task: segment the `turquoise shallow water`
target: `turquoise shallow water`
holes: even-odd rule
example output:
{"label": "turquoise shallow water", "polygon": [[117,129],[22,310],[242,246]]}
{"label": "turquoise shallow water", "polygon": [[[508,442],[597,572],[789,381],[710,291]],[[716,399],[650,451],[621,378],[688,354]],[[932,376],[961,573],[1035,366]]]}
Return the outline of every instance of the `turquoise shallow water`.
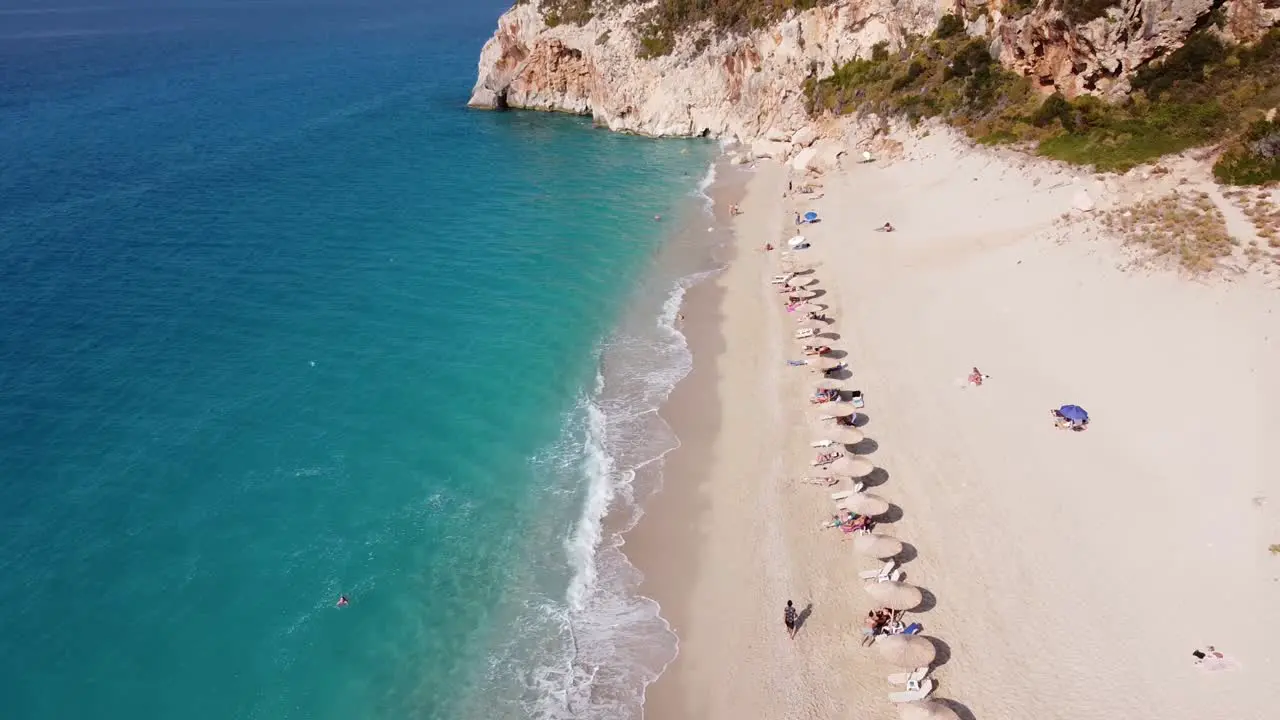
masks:
{"label": "turquoise shallow water", "polygon": [[[622,717],[639,687],[625,669],[581,657],[618,655],[591,643],[585,612],[637,610],[598,593],[591,514],[609,498],[591,487],[618,469],[601,447],[606,415],[625,417],[629,401],[651,402],[670,373],[649,370],[606,403],[598,398],[597,350],[641,298],[658,312],[668,285],[653,265],[671,225],[651,220],[686,207],[716,148],[705,143],[648,141],[596,132],[576,118],[466,111],[477,53],[502,4],[342,0],[307,5],[280,0],[81,8],[15,0],[0,7],[0,526],[0,690],[6,718],[299,718]],[[671,360],[632,337],[631,359]]]}

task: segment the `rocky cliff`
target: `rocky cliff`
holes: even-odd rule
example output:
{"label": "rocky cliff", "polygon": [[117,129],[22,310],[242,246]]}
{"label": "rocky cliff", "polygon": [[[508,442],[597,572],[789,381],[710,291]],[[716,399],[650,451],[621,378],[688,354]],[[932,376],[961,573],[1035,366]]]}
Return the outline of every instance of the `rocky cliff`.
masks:
{"label": "rocky cliff", "polygon": [[810,123],[803,94],[804,79],[831,73],[834,65],[869,55],[877,42],[899,47],[908,36],[930,34],[943,14],[953,13],[965,19],[968,34],[990,38],[994,55],[1008,68],[1034,78],[1045,91],[1118,95],[1128,90],[1128,78],[1141,64],[1177,48],[1193,28],[1214,21],[1228,37],[1249,41],[1280,19],[1280,0],[1114,0],[1043,0],[1028,11],[1024,0],[1014,9],[1012,0],[842,0],[788,16],[772,26],[745,34],[718,33],[705,24],[678,35],[671,54],[644,59],[635,27],[645,3],[598,0],[595,15],[584,24],[548,26],[538,0],[529,0],[506,11],[481,54],[478,79],[469,104],[483,108],[525,108],[591,115],[597,123],[612,130],[657,136],[708,136],[742,140],[783,139]]}

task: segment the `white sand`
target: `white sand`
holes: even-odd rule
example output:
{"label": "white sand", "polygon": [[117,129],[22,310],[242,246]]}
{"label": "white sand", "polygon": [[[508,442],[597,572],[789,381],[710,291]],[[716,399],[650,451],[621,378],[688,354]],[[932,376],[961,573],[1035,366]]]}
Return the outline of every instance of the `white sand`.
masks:
{"label": "white sand", "polygon": [[[824,179],[825,197],[806,207],[777,203],[778,170],[763,168],[748,190],[738,233],[742,252],[721,281],[724,353],[714,360],[723,420],[715,427],[689,547],[699,574],[680,603],[658,598],[680,616],[681,656],[650,693],[649,718],[892,718],[886,664],[858,643],[858,622],[871,606],[855,573],[874,564],[857,559],[840,533],[815,527],[834,508],[825,490],[791,482],[806,472],[813,433],[804,419],[813,377],[782,362],[799,354],[788,318],[766,282],[777,266],[754,249],[787,236],[792,211],[817,209],[824,222],[805,229],[825,297],[854,371],[853,385],[866,391],[870,456],[888,477],[875,491],[902,509],[902,520],[881,526],[915,548],[906,579],[927,589],[935,607],[913,617],[945,645],[935,695],[976,720],[1024,718],[1257,719],[1280,717],[1280,619],[1280,558],[1267,550],[1280,540],[1280,294],[1247,274],[1233,281],[1188,279],[1167,271],[1134,271],[1118,246],[1056,222],[1076,192],[1066,172],[1015,166],[937,135],[908,146],[907,160],[855,167]],[[1088,409],[1092,427],[1082,434],[1054,429],[1047,411],[1066,402]],[[789,597],[814,611],[794,643],[781,630],[781,605]],[[1216,673],[1192,665],[1191,650],[1214,644],[1239,665]],[[981,388],[965,387],[964,378],[974,364],[992,376]],[[898,228],[892,235],[870,231],[888,219]]]}

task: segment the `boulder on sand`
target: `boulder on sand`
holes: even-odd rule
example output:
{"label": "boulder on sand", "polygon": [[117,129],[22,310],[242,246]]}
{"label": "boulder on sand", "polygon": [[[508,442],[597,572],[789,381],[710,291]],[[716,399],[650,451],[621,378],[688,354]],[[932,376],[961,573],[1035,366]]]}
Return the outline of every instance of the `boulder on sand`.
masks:
{"label": "boulder on sand", "polygon": [[1095,207],[1095,203],[1087,191],[1083,189],[1078,189],[1073,196],[1072,204],[1075,209],[1081,212],[1091,212]]}
{"label": "boulder on sand", "polygon": [[791,162],[791,166],[796,170],[802,172],[811,169],[816,169],[818,165],[818,150],[814,148],[807,148],[798,152]]}
{"label": "boulder on sand", "polygon": [[778,141],[763,140],[752,143],[751,150],[752,158],[761,159],[767,158],[772,159],[782,160],[786,158],[790,152],[791,148],[789,143]]}
{"label": "boulder on sand", "polygon": [[818,133],[811,127],[806,126],[796,131],[791,138],[791,144],[803,147],[808,147],[814,143],[818,138]]}

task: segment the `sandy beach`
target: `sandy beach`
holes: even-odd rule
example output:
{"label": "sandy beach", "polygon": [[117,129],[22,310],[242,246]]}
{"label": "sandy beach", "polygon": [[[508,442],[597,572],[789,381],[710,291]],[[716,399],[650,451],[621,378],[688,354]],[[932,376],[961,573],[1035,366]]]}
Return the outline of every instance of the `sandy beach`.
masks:
{"label": "sandy beach", "polygon": [[[924,604],[906,619],[920,623],[936,649],[933,696],[965,719],[1125,717],[1134,720],[1274,718],[1280,695],[1271,673],[1280,665],[1280,556],[1269,551],[1280,534],[1280,368],[1280,290],[1256,272],[1199,278],[1135,262],[1132,252],[1069,213],[1080,186],[1099,187],[1089,174],[975,149],[939,133],[906,139],[899,158],[851,166],[821,177],[822,199],[784,197],[792,172],[771,163],[755,167],[735,227],[735,250],[724,273],[688,293],[684,314],[695,367],[662,411],[683,444],[665,458],[664,485],[627,541],[626,552],[646,575],[642,591],[658,600],[680,639],[679,656],[647,693],[646,716],[652,720],[766,718],[894,718],[887,675],[898,670],[861,643],[860,622],[874,606],[857,574],[878,564],[853,553],[849,534],[818,527],[836,511],[828,489],[803,483],[818,435],[807,403],[817,377],[786,362],[802,358],[793,321],[768,279],[779,271],[779,253],[762,250],[794,233],[793,213],[813,209],[823,220],[802,230],[813,246],[794,255],[814,269],[816,298],[834,319],[827,338],[853,371],[845,387],[866,393],[861,429],[869,438],[852,449],[877,465],[867,489],[893,504],[877,531],[903,540],[905,581],[924,589]],[[1088,409],[1092,420],[1086,432],[1057,430],[1048,411],[1068,402]],[[788,598],[804,611],[798,636],[789,640],[781,621]],[[1227,657],[1213,665],[1193,664],[1192,651],[1212,644]],[[979,388],[965,380],[974,365],[990,376]],[[889,220],[895,233],[873,231]]]}

